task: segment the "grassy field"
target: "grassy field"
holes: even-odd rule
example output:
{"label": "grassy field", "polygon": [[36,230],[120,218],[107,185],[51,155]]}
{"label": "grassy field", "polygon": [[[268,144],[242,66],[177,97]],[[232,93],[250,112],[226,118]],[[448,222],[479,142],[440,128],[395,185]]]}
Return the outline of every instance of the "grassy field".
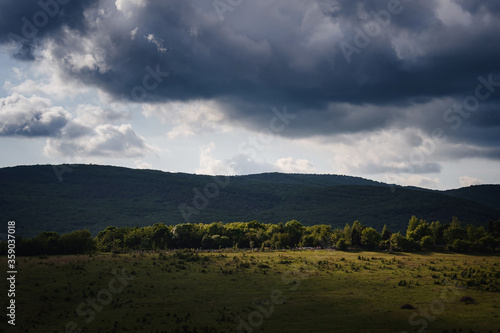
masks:
{"label": "grassy field", "polygon": [[[45,257],[18,257],[16,297],[16,327],[7,327],[8,332],[124,332],[378,332],[500,332],[500,261],[498,256],[479,256],[452,254],[393,254],[374,252],[299,251],[194,253],[190,251]],[[400,309],[405,302],[411,304],[416,309]],[[475,301],[463,302],[460,298],[470,296]]]}

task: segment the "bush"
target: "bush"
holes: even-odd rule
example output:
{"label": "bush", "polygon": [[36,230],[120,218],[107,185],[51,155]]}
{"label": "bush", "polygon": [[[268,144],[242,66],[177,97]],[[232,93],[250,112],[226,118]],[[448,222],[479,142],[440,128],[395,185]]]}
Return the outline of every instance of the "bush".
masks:
{"label": "bush", "polygon": [[336,247],[338,250],[343,251],[347,250],[348,245],[347,244],[346,240],[342,238],[337,242]]}
{"label": "bush", "polygon": [[448,245],[448,249],[452,251],[459,252],[466,252],[472,247],[472,243],[469,241],[464,240],[460,239],[457,239],[452,242],[452,243]]}
{"label": "bush", "polygon": [[197,252],[196,252],[192,249],[184,249],[182,250],[177,250],[175,251],[173,256],[177,259],[186,261],[190,262],[194,262],[200,260],[200,257]]}
{"label": "bush", "polygon": [[396,250],[406,252],[417,251],[421,249],[419,243],[412,239],[408,239],[407,237],[403,236],[399,233],[391,235],[391,241]]}
{"label": "bush", "polygon": [[376,248],[379,243],[381,239],[381,235],[373,228],[369,227],[364,229],[363,230],[361,234],[361,244],[366,247],[370,249],[372,249]]}
{"label": "bush", "polygon": [[408,284],[409,283],[405,280],[401,280],[398,282],[398,286],[407,286]]}
{"label": "bush", "polygon": [[463,296],[462,298],[461,296],[460,302],[465,302],[466,304],[470,304],[474,303],[475,300],[472,297],[468,296]]}
{"label": "bush", "polygon": [[425,236],[421,239],[420,244],[420,246],[424,249],[428,250],[432,248],[434,246],[434,242],[431,236]]}

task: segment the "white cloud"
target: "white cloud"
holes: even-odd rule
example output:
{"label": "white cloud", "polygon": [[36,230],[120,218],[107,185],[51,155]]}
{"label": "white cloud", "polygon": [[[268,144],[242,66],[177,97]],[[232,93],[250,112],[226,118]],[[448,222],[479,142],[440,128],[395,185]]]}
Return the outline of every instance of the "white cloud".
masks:
{"label": "white cloud", "polygon": [[130,124],[123,124],[118,126],[107,124],[97,126],[94,130],[86,135],[75,138],[53,138],[47,139],[44,151],[47,156],[97,156],[111,158],[126,158],[143,156],[154,151],[152,147],[147,144],[145,139],[134,132]]}
{"label": "white cloud", "polygon": [[143,106],[143,114],[147,117],[156,117],[163,123],[169,124],[175,126],[167,133],[170,139],[216,133],[227,132],[231,131],[232,127],[225,121],[224,115],[215,101],[192,101],[188,102],[173,102],[158,104],[149,104]]}
{"label": "white cloud", "polygon": [[145,7],[146,3],[146,0],[116,0],[115,3],[116,8],[120,11],[124,13],[127,17],[131,17],[133,15],[134,9],[138,8]]}
{"label": "white cloud", "polygon": [[198,28],[194,26],[193,26],[190,28],[189,35],[196,38],[197,36],[198,38],[199,33]]}
{"label": "white cloud", "polygon": [[144,36],[148,42],[154,44],[159,52],[162,53],[166,53],[167,49],[165,48],[163,44],[163,40],[157,37],[156,38],[154,34],[149,34],[146,36]]}
{"label": "white cloud", "polygon": [[134,163],[137,169],[152,169],[152,165],[143,161],[139,160],[135,160]]}
{"label": "white cloud", "polygon": [[65,110],[61,107],[54,107],[48,99],[36,96],[28,97],[15,93],[8,97],[0,99],[0,136],[24,136],[28,137],[39,136],[58,136],[69,121],[71,117],[70,113]]}
{"label": "white cloud", "polygon": [[396,184],[404,186],[413,186],[425,188],[436,189],[442,188],[443,184],[439,178],[412,174],[407,176],[400,174],[390,174],[392,175],[387,175],[383,181],[390,184]]}
{"label": "white cloud", "polygon": [[277,167],[271,164],[264,162],[259,162],[254,160],[247,155],[241,154],[221,160],[215,158],[212,153],[216,147],[215,143],[211,142],[210,144],[201,147],[199,168],[194,172],[198,174],[217,175],[238,175],[251,174],[274,171],[278,171]]}
{"label": "white cloud", "polygon": [[212,152],[216,147],[215,143],[211,142],[211,143],[205,146],[199,147],[201,148],[199,168],[194,172],[198,174],[215,175],[234,175],[235,173],[230,164],[227,163],[227,161],[218,160],[212,156]]}
{"label": "white cloud", "polygon": [[278,159],[277,163],[277,167],[282,171],[288,173],[310,173],[315,172],[315,168],[313,164],[309,161],[304,159],[294,159],[291,157],[284,158]]}
{"label": "white cloud", "polygon": [[[111,41],[107,37],[83,36],[78,33],[67,28],[65,28],[63,32],[63,41],[64,45],[71,45],[71,51],[66,53],[60,60],[60,63],[72,72],[78,72],[85,70],[96,71],[100,73],[106,73],[109,69],[106,54],[109,45],[104,45],[107,47],[102,47],[100,45]],[[52,50],[55,46],[47,48]]]}
{"label": "white cloud", "polygon": [[19,79],[23,79],[27,76],[26,75],[21,68],[15,67],[14,67],[11,69],[14,74],[15,78],[21,80]]}
{"label": "white cloud", "polygon": [[195,172],[199,174],[220,175],[236,175],[253,174],[267,172],[307,173],[315,172],[315,167],[310,161],[303,159],[296,159],[289,157],[278,159],[275,164],[269,163],[265,161],[256,161],[249,156],[244,154],[239,154],[222,160],[214,158],[213,153],[216,147],[215,143],[211,142],[210,144],[201,147],[199,168]]}
{"label": "white cloud", "polygon": [[[75,51],[71,54],[61,59],[57,52],[57,44],[53,42],[45,42],[45,49],[41,51],[37,60],[32,63],[30,67],[31,78],[25,75],[21,77],[25,81],[15,84],[6,80],[3,88],[13,93],[17,93],[27,95],[46,95],[56,99],[61,100],[69,97],[72,98],[90,90],[87,86],[76,80],[71,78],[64,74],[64,70],[62,65],[75,66],[82,68],[87,65],[91,67],[98,66],[100,63],[102,69],[107,68],[102,62],[104,55],[102,49],[97,49],[95,45],[87,38],[88,42],[82,42],[88,51],[95,55],[99,55],[100,62],[90,56],[83,54],[77,56]],[[79,63],[78,57],[86,58],[90,61]],[[71,63],[76,60],[76,64]]]}
{"label": "white cloud", "polygon": [[75,121],[83,125],[91,127],[99,125],[105,123],[111,123],[119,120],[130,119],[129,113],[121,112],[109,109],[103,109],[102,107],[88,104],[82,104],[77,107],[76,111],[77,117]]}
{"label": "white cloud", "polygon": [[136,34],[137,36],[138,28],[137,26],[136,28],[135,28],[130,32],[131,36],[131,40],[135,40]]}
{"label": "white cloud", "polygon": [[451,0],[440,0],[439,5],[436,10],[436,15],[445,25],[450,26],[455,26],[460,25],[467,26],[471,23],[473,18],[471,14],[463,10],[462,7],[457,4]]}
{"label": "white cloud", "polygon": [[465,175],[467,176],[463,176],[459,177],[459,180],[461,187],[469,187],[469,186],[482,184],[483,182],[479,179],[472,177]]}
{"label": "white cloud", "polygon": [[363,135],[343,135],[318,143],[333,154],[332,161],[334,172],[344,174],[355,174],[412,173],[416,174],[440,172],[441,166],[437,163],[434,153],[441,144],[421,131],[413,128],[407,128],[402,130],[391,129]]}

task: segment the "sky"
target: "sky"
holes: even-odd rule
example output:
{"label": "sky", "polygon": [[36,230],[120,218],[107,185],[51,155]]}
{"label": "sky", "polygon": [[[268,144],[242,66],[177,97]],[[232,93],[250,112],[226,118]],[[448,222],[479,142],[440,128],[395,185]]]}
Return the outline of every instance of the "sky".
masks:
{"label": "sky", "polygon": [[358,176],[389,183],[443,189],[500,182],[500,2],[496,0],[214,0],[39,0],[3,0],[0,5],[0,167],[37,164],[88,163],[203,174],[248,174],[266,172],[336,174]]}

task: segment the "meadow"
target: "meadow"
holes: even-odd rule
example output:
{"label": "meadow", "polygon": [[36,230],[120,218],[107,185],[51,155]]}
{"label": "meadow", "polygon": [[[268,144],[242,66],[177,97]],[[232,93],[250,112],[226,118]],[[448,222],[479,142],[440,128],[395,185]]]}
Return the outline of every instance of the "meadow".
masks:
{"label": "meadow", "polygon": [[[237,251],[208,251],[179,250],[155,252],[132,252],[125,254],[102,254],[30,257],[18,257],[16,296],[16,328],[9,327],[6,332],[266,332],[496,332],[500,332],[500,261],[498,256],[426,253],[347,252],[327,250]],[[404,304],[411,309],[401,309]]]}

